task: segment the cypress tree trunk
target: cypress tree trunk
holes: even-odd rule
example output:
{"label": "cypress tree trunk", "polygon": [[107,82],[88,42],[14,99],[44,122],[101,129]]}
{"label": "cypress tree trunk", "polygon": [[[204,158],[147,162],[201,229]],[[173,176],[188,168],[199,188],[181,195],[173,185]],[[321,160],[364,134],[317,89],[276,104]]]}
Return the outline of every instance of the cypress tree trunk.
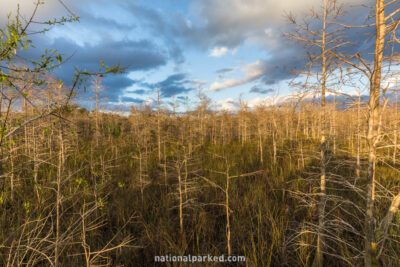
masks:
{"label": "cypress tree trunk", "polygon": [[376,243],[375,238],[374,215],[375,189],[375,176],[376,154],[376,142],[378,138],[380,103],[380,99],[381,73],[383,57],[383,52],[385,41],[385,29],[386,31],[384,8],[384,0],[376,0],[375,15],[376,38],[375,42],[374,69],[370,81],[370,86],[369,107],[367,135],[368,159],[367,184],[367,198],[365,224],[365,237],[364,260],[365,266],[368,267],[375,265],[376,257]]}

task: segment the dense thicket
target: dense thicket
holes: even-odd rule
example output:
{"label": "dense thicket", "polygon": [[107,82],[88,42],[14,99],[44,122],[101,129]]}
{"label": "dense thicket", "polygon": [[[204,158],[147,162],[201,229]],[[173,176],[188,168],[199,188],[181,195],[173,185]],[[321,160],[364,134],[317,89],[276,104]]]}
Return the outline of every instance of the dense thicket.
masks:
{"label": "dense thicket", "polygon": [[[59,111],[58,117],[53,116],[31,123],[6,140],[1,153],[10,157],[2,164],[1,197],[1,265],[53,265],[56,257],[61,266],[76,266],[102,264],[133,266],[152,266],[156,255],[204,255],[246,255],[248,266],[310,265],[313,259],[316,234],[319,167],[319,140],[321,132],[321,113],[318,106],[310,102],[299,105],[287,104],[277,107],[262,107],[251,111],[244,108],[237,114],[210,112],[204,104],[186,114],[174,114],[162,109],[157,113],[148,109],[132,109],[129,117],[86,110],[70,106]],[[329,266],[357,265],[362,257],[363,223],[365,204],[365,156],[367,145],[362,136],[367,122],[360,116],[366,108],[335,106],[328,104],[330,137],[327,168],[326,239],[327,249],[325,259]],[[391,195],[399,186],[396,151],[390,147],[378,149],[380,158],[377,168],[377,221],[385,216],[391,201]],[[391,266],[399,265],[398,225],[400,218],[396,215],[380,257],[381,262]],[[383,121],[387,140],[397,140],[396,115],[394,106],[389,108]],[[34,116],[28,106],[24,112],[12,112],[10,122]],[[361,158],[359,168],[356,159]]]}

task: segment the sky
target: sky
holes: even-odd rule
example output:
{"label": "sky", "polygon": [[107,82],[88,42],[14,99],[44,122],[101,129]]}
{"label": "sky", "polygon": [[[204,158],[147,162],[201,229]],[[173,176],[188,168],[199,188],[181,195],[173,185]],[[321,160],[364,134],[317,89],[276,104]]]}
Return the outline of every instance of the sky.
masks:
{"label": "sky", "polygon": [[[233,110],[238,106],[239,100],[247,102],[250,107],[290,94],[293,89],[288,85],[294,77],[292,70],[299,70],[303,65],[304,47],[282,35],[290,29],[285,15],[290,13],[301,19],[313,9],[317,10],[321,9],[321,0],[136,0],[58,0],[46,0],[39,8],[36,20],[46,20],[67,15],[71,11],[80,18],[79,22],[69,23],[53,28],[45,34],[32,37],[36,48],[30,51],[30,56],[38,56],[47,48],[56,49],[67,56],[74,56],[56,72],[57,76],[67,82],[71,80],[75,66],[90,70],[96,70],[102,58],[107,65],[120,63],[128,68],[125,74],[107,77],[103,81],[105,103],[127,109],[132,105],[155,103],[157,96],[157,87],[161,88],[161,95],[164,105],[175,100],[182,110],[189,104],[197,104],[199,92],[209,97],[215,108]],[[15,12],[18,2],[22,14],[29,15],[33,8],[33,0],[2,0],[2,11],[0,11],[0,23],[4,23],[6,12]],[[354,21],[361,20],[366,16],[355,13],[346,17]],[[341,0],[344,5],[354,5],[362,0]],[[371,46],[363,42],[360,46]]]}

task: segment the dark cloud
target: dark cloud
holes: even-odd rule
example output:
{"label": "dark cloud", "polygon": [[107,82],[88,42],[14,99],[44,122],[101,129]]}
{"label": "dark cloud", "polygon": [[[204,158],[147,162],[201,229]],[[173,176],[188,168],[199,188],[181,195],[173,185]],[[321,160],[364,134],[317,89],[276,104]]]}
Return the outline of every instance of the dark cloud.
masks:
{"label": "dark cloud", "polygon": [[178,12],[172,16],[168,13],[167,15],[162,13],[158,10],[141,5],[139,5],[133,1],[119,1],[120,6],[130,13],[142,27],[148,31],[153,36],[159,39],[163,44],[168,53],[169,57],[177,64],[183,63],[185,59],[181,46],[177,39],[180,29],[181,25],[180,24],[182,15]]}
{"label": "dark cloud", "polygon": [[174,74],[168,77],[163,81],[158,83],[159,86],[161,87],[165,87],[169,86],[174,85],[181,82],[185,79],[187,75],[183,73],[177,73],[179,74]]}
{"label": "dark cloud", "polygon": [[294,78],[296,75],[296,71],[301,70],[305,63],[304,59],[299,57],[298,54],[299,50],[293,49],[288,47],[288,49],[285,55],[281,54],[274,54],[269,60],[265,60],[265,64],[266,68],[265,68],[261,77],[261,82],[267,85],[273,85],[281,81]]}
{"label": "dark cloud", "polygon": [[130,86],[134,84],[134,81],[129,78],[125,75],[113,75],[105,78],[103,82],[103,86],[107,89],[108,88],[125,88]]}
{"label": "dark cloud", "polygon": [[127,71],[147,70],[155,68],[166,64],[168,59],[167,55],[155,44],[148,40],[138,40],[140,41],[124,40],[120,41],[104,40],[95,45],[86,45],[81,47],[72,42],[58,37],[50,47],[63,51],[68,54],[73,54],[73,56],[68,63],[71,65],[75,64],[80,66],[90,68],[99,63],[102,58],[107,65],[114,65],[120,63],[127,67]]}
{"label": "dark cloud", "polygon": [[133,93],[139,95],[143,95],[149,92],[148,91],[148,90],[141,89],[137,89],[139,90],[127,91],[129,93]]}
{"label": "dark cloud", "polygon": [[170,87],[165,87],[161,90],[163,98],[164,97],[171,97],[179,94],[186,93],[190,92],[192,90],[191,88],[187,88],[182,86],[168,86]]}
{"label": "dark cloud", "polygon": [[169,98],[173,96],[177,96],[181,94],[186,94],[193,90],[197,84],[196,85],[196,81],[190,80],[188,79],[188,75],[185,73],[177,73],[167,77],[165,80],[155,83],[151,83],[145,82],[141,80],[134,80],[135,85],[146,88],[149,90],[141,89],[130,91],[128,93],[133,93],[141,95],[146,94],[150,94],[154,93],[160,87],[161,96]]}
{"label": "dark cloud", "polygon": [[[104,103],[107,102],[120,102],[120,96],[125,93],[125,88],[131,86],[134,82],[124,74],[122,75],[118,75],[108,76],[102,79],[101,85],[105,91],[100,92],[100,97]],[[94,89],[91,83],[91,78],[86,81],[86,88],[88,89],[79,91],[79,98],[84,106],[88,106],[87,100],[94,99]],[[133,101],[128,101],[131,102]]]}
{"label": "dark cloud", "polygon": [[103,79],[103,85],[105,89],[105,95],[109,100],[113,102],[118,100],[119,96],[123,94],[126,88],[132,85],[133,83],[134,82],[125,75],[112,75],[114,76],[109,76]]}
{"label": "dark cloud", "polygon": [[121,97],[120,99],[122,102],[131,103],[141,104],[141,103],[145,102],[145,100],[131,97],[123,96],[125,97]]}
{"label": "dark cloud", "polygon": [[224,74],[230,72],[234,70],[233,68],[222,68],[224,69],[220,69],[215,72],[218,74]]}
{"label": "dark cloud", "polygon": [[266,94],[273,92],[274,92],[274,89],[268,88],[270,89],[266,89],[259,86],[253,86],[250,91],[251,93]]}
{"label": "dark cloud", "polygon": [[[62,38],[58,38],[52,43],[41,36],[34,42],[40,44],[36,46],[37,47],[20,54],[24,57],[37,59],[43,52],[45,48],[57,50],[64,54],[64,58],[71,57],[65,63],[55,70],[55,75],[67,84],[71,86],[76,67],[82,70],[86,70],[91,72],[95,72],[99,70],[101,58],[109,66],[120,64],[127,68],[126,73],[134,71],[143,71],[157,68],[164,65],[168,62],[168,56],[156,45],[148,40],[143,40],[135,41],[127,40],[119,41],[105,40],[95,45],[91,45],[87,44],[82,47],[69,40]],[[119,96],[123,94],[124,90],[135,83],[135,81],[127,77],[127,74],[122,74],[116,75],[110,74],[103,78],[103,84],[106,89],[104,93],[107,98],[111,101],[117,101]],[[87,96],[91,92],[87,92],[82,95]]]}
{"label": "dark cloud", "polygon": [[174,74],[168,77],[163,81],[158,83],[157,86],[161,88],[161,95],[164,97],[170,97],[172,96],[190,92],[193,88],[187,85],[191,86],[191,82],[187,80],[186,81],[187,75],[188,74],[181,73],[177,73],[179,74]]}

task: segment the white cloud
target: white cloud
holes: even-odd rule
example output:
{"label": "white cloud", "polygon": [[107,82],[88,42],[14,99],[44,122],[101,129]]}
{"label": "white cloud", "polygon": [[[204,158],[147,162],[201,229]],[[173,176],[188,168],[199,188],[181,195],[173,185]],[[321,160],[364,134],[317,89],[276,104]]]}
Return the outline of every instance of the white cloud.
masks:
{"label": "white cloud", "polygon": [[290,100],[291,99],[293,99],[294,95],[290,94],[286,94],[288,95],[269,96],[263,97],[259,97],[251,99],[247,101],[247,104],[250,109],[256,108],[258,106],[269,106],[278,105]]}
{"label": "white cloud", "polygon": [[228,48],[226,47],[216,47],[214,48],[213,48],[209,55],[209,56],[214,57],[220,57],[226,55],[227,51],[228,53]]}
{"label": "white cloud", "polygon": [[[285,102],[288,98],[288,96],[282,96],[274,97],[269,96],[265,97],[260,97],[251,99],[247,101],[245,101],[247,105],[248,108],[252,109],[258,106],[267,106],[276,105]],[[229,98],[217,101],[213,104],[214,108],[218,110],[223,110],[232,112],[237,111],[238,111],[240,106],[239,104],[239,100],[236,100],[232,98]]]}
{"label": "white cloud", "polygon": [[144,105],[146,105],[150,106],[154,104],[155,102],[155,100],[149,97],[147,97],[144,102]]}
{"label": "white cloud", "polygon": [[213,107],[219,110],[230,111],[236,111],[238,108],[238,101],[233,99],[234,98],[229,98],[221,100],[215,102],[212,106]]}
{"label": "white cloud", "polygon": [[[298,102],[300,98],[304,101],[310,101],[313,99],[321,97],[319,92],[304,92],[300,94],[292,93],[283,95],[279,95],[253,98],[245,101],[249,109],[253,109],[259,106],[270,106],[279,105],[291,101]],[[214,108],[218,110],[224,110],[233,112],[239,110],[239,100],[231,98],[216,101],[213,105]],[[359,92],[354,91],[350,91],[345,93],[354,97],[358,96]],[[340,96],[340,92],[336,94],[327,91],[327,96],[334,96],[332,95]]]}
{"label": "white cloud", "polygon": [[394,90],[399,88],[399,86],[400,82],[398,77],[389,77],[389,78],[383,81],[382,86],[382,87],[386,89],[386,88]]}
{"label": "white cloud", "polygon": [[242,85],[250,82],[255,80],[260,77],[264,74],[267,67],[265,61],[258,60],[256,62],[245,65],[242,68],[243,72],[246,74],[244,78],[236,78],[226,79],[221,82],[216,82],[212,83],[210,87],[205,90],[205,91],[209,92],[210,91],[216,91],[227,88]]}

